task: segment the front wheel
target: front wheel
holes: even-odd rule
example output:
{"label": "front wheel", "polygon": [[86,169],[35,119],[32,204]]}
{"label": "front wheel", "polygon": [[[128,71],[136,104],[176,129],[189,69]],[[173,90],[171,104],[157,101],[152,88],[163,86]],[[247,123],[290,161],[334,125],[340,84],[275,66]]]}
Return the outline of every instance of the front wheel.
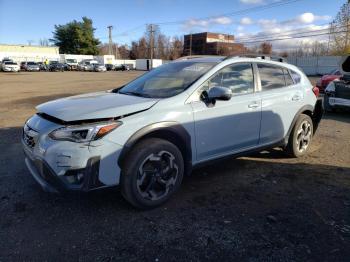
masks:
{"label": "front wheel", "polygon": [[142,141],[135,146],[128,155],[123,164],[121,180],[121,191],[126,200],[136,207],[143,209],[148,209],[156,207],[167,201],[179,188],[183,178],[184,170],[184,161],[180,150],[173,144],[165,140],[156,138],[150,138]]}
{"label": "front wheel", "polygon": [[287,147],[287,153],[293,157],[301,157],[305,155],[308,151],[312,140],[313,134],[313,124],[312,120],[309,115],[301,114],[295,124],[290,135]]}

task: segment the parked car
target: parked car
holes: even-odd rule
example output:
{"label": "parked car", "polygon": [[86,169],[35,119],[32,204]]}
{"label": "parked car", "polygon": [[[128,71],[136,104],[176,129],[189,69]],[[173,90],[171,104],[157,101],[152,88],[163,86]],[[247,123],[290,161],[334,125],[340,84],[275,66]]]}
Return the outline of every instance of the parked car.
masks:
{"label": "parked car", "polygon": [[45,71],[46,69],[46,67],[44,63],[43,62],[39,62],[36,64],[38,64],[40,71]]}
{"label": "parked car", "polygon": [[97,72],[106,72],[107,71],[106,67],[102,64],[94,64],[94,71]]}
{"label": "parked car", "polygon": [[127,65],[123,64],[119,65],[115,65],[115,70],[118,71],[129,71],[130,69],[131,68]]}
{"label": "parked car", "polygon": [[67,66],[66,65],[67,70],[71,71],[73,70],[77,70],[78,66],[78,63],[76,59],[65,59],[65,63]]}
{"label": "parked car", "polygon": [[27,62],[25,67],[26,69],[24,70],[29,71],[40,71],[40,67],[39,67],[38,63],[34,62]]}
{"label": "parked car", "polygon": [[90,60],[84,60],[80,63],[78,65],[78,70],[83,71],[94,71],[94,65],[99,63],[97,62],[99,61],[88,59]]}
{"label": "parked car", "polygon": [[338,79],[336,79],[329,83],[325,90],[324,101],[324,107],[326,111],[331,112],[336,109],[340,109],[345,108],[350,109],[350,56],[347,56],[342,60],[340,73],[343,76]]}
{"label": "parked car", "polygon": [[6,62],[2,62],[1,67],[2,71],[7,72],[19,72],[20,68],[18,64],[14,62],[10,61],[4,61]]}
{"label": "parked car", "polygon": [[24,70],[26,70],[26,66],[27,62],[23,61],[20,63],[20,70],[26,71]]}
{"label": "parked car", "polygon": [[55,72],[60,71],[62,72],[66,70],[66,68],[67,68],[65,64],[54,61],[52,61],[51,63],[50,61],[49,67],[49,71]]}
{"label": "parked car", "polygon": [[24,125],[22,142],[25,154],[25,161],[29,170],[38,183],[47,191],[56,192],[68,190],[85,191],[119,185],[123,196],[133,205],[143,209],[156,207],[169,199],[179,188],[184,175],[190,173],[193,168],[209,161],[229,156],[236,156],[279,146],[285,149],[291,156],[300,157],[307,154],[315,132],[322,115],[322,101],[317,98],[318,91],[317,87],[313,87],[302,71],[290,64],[260,58],[242,57],[204,57],[200,58],[186,58],[162,65],[119,88],[109,91],[80,95],[56,100],[37,106],[37,112]]}
{"label": "parked car", "polygon": [[316,85],[319,89],[321,93],[325,93],[324,92],[329,83],[333,81],[334,80],[339,79],[342,75],[340,71],[340,70],[337,69],[332,71],[328,74],[324,75],[317,81]]}
{"label": "parked car", "polygon": [[105,64],[106,70],[109,71],[116,69],[114,68],[116,67],[112,64]]}

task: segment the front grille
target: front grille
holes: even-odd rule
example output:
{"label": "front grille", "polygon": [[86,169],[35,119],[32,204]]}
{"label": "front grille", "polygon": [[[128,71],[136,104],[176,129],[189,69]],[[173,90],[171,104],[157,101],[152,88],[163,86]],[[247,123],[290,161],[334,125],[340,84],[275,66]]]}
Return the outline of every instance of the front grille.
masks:
{"label": "front grille", "polygon": [[32,137],[24,133],[23,134],[23,139],[26,145],[30,147],[30,148],[34,148],[35,146],[35,142],[34,137]]}
{"label": "front grille", "polygon": [[23,139],[24,143],[30,148],[33,149],[35,147],[36,141],[37,132],[35,131],[27,125],[25,125],[23,129]]}

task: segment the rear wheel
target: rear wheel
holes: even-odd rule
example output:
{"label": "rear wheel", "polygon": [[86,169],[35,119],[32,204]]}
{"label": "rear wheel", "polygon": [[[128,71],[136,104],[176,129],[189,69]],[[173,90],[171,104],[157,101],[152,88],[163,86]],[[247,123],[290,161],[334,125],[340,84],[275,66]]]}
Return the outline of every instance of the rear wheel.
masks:
{"label": "rear wheel", "polygon": [[296,122],[295,126],[294,126],[290,135],[287,147],[287,153],[293,157],[301,157],[305,155],[308,151],[312,140],[313,134],[313,124],[312,120],[309,115],[301,114]]}
{"label": "rear wheel", "polygon": [[179,149],[173,144],[165,140],[156,138],[150,138],[142,141],[136,145],[128,155],[125,161],[122,169],[121,186],[121,191],[126,200],[134,206],[138,208],[145,209],[153,208],[162,204],[168,200],[178,189],[182,181],[184,170],[184,163],[182,155]]}

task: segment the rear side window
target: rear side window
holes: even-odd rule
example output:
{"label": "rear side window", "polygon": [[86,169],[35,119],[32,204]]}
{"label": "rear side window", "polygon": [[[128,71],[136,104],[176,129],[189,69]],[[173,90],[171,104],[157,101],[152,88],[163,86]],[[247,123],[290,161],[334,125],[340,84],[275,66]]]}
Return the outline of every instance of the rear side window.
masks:
{"label": "rear side window", "polygon": [[301,79],[301,78],[300,74],[292,70],[290,70],[290,72],[295,84],[296,84],[300,83]]}
{"label": "rear side window", "polygon": [[285,87],[285,80],[284,71],[281,67],[265,64],[258,64],[259,73],[261,82],[261,85],[262,91],[265,91],[273,89]]}
{"label": "rear side window", "polygon": [[293,80],[287,69],[283,68],[285,69],[283,69],[285,78],[286,86],[289,86],[294,85],[294,81]]}

